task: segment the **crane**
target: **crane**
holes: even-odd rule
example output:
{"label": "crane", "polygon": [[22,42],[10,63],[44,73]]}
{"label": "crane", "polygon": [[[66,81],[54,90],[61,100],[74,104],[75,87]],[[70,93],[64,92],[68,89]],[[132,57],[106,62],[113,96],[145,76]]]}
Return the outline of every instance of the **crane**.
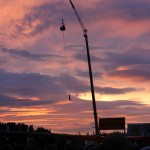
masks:
{"label": "crane", "polygon": [[89,71],[90,82],[91,88],[92,99],[93,107],[94,120],[95,124],[95,134],[98,135],[99,135],[98,121],[97,114],[96,104],[95,95],[94,89],[93,78],[91,64],[91,62],[89,48],[88,40],[87,29],[85,28],[83,23],[79,15],[78,16],[78,12],[77,12],[75,7],[71,0],[69,0],[72,7],[76,16],[83,31],[83,33],[85,40],[86,44],[87,56]]}

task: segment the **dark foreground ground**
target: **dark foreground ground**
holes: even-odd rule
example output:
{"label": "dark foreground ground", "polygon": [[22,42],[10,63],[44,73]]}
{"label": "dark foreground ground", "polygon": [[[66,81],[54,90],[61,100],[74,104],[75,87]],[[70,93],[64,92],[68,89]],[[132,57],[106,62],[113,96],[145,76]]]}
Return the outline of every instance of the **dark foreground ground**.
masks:
{"label": "dark foreground ground", "polygon": [[[46,133],[18,132],[0,132],[0,150],[146,150],[150,150],[150,137],[143,137],[139,136],[139,137],[128,136],[120,134],[113,134],[105,136],[84,135],[72,135],[62,134]],[[147,145],[147,149],[146,148]]]}

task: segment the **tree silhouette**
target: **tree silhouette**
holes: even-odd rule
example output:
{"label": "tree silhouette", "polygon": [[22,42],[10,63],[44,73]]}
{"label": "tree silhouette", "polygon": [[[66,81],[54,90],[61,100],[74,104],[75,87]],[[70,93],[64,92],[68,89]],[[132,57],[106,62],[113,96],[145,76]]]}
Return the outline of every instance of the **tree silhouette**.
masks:
{"label": "tree silhouette", "polygon": [[0,131],[7,131],[22,132],[40,132],[47,133],[51,133],[51,131],[42,127],[38,127],[35,131],[33,125],[27,125],[24,123],[20,123],[10,122],[4,123],[0,122]]}
{"label": "tree silhouette", "polygon": [[42,127],[38,127],[35,131],[37,132],[50,133],[51,133],[51,131]]}
{"label": "tree silhouette", "polygon": [[34,132],[34,128],[33,125],[29,125],[28,130],[28,132]]}

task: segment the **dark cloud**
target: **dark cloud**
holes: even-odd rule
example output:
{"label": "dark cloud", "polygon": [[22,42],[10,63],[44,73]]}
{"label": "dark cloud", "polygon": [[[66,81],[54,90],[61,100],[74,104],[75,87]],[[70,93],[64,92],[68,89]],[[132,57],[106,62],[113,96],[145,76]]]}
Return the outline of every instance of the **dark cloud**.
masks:
{"label": "dark cloud", "polygon": [[[85,72],[81,71],[78,70],[77,72],[76,70],[77,76],[82,77],[90,78],[89,77],[89,72]],[[103,75],[101,73],[97,72],[93,72],[93,78],[98,78],[99,76],[99,78]]]}
{"label": "dark cloud", "polygon": [[[124,94],[128,93],[133,92],[143,91],[145,89],[141,88],[119,88],[107,87],[95,86],[95,92],[103,94]],[[86,83],[80,78],[77,80],[73,79],[75,78],[70,78],[71,83],[70,88],[72,91],[78,94],[79,93],[89,92],[90,91],[90,87],[89,83],[90,81],[87,83]],[[65,81],[64,79],[63,81]]]}
{"label": "dark cloud", "polygon": [[59,59],[63,57],[64,57],[64,56],[52,54],[36,54],[30,53],[30,52],[26,50],[12,49],[4,48],[0,48],[1,52],[6,53],[10,55],[15,58],[23,58],[32,60],[37,61],[51,61],[55,59],[56,61],[57,57]]}
{"label": "dark cloud", "polygon": [[[117,88],[107,87],[95,86],[95,91],[102,94],[123,94],[131,92],[143,91],[145,89],[141,88]],[[77,75],[80,77],[86,78],[85,77],[89,79],[89,73],[87,72],[77,71]],[[102,78],[102,76],[103,74],[96,72],[93,73],[93,78],[98,78],[96,79],[101,78]],[[113,74],[112,71],[109,75],[110,77],[112,73]]]}
{"label": "dark cloud", "polygon": [[[9,100],[4,102],[2,103],[11,103],[11,101],[13,105],[12,96],[10,100],[10,96],[8,95],[14,95],[13,99],[17,98],[14,96],[20,97],[25,97],[29,99],[32,99],[32,97],[36,97],[43,101],[43,105],[44,104],[44,100],[55,101],[53,100],[58,101],[64,99],[66,99],[67,95],[66,91],[67,83],[68,85],[66,76],[54,77],[43,75],[36,73],[19,73],[5,72],[7,71],[1,69],[0,72],[0,95],[4,95],[9,97],[3,97],[0,99],[3,101],[4,98],[6,98]],[[73,77],[69,77],[69,81],[70,87],[71,92],[78,94],[90,91],[90,87],[89,84],[77,79]],[[140,89],[127,88],[121,89],[117,89],[109,87],[102,88],[100,87],[95,87],[96,91],[101,93],[110,94],[122,94],[139,90]],[[29,105],[31,105],[31,103],[29,100]]]}
{"label": "dark cloud", "polygon": [[143,33],[136,39],[135,43],[136,41],[136,45],[140,45],[142,47],[149,47],[150,31],[147,31]]}
{"label": "dark cloud", "polygon": [[[145,0],[141,2],[140,0],[135,1],[125,0],[121,1],[117,0],[110,0],[106,1],[101,1],[96,3],[95,8],[94,7],[90,8],[84,10],[83,8],[79,8],[82,18],[87,21],[103,19],[109,19],[113,18],[124,19],[132,21],[140,20],[149,19],[150,15],[150,7],[149,3]],[[29,10],[28,12],[22,19],[13,21],[14,24],[15,22],[15,31],[13,34],[14,37],[18,36],[20,33],[20,35],[29,36],[35,36],[45,31],[58,25],[58,20],[60,23],[61,19],[60,20],[61,16],[58,17],[58,11],[60,16],[61,12],[60,2],[55,2],[53,3],[45,3],[39,6],[34,7]],[[68,3],[66,4],[65,2],[64,7],[64,13],[65,19],[67,15],[67,19],[69,25],[69,23],[77,22],[76,18],[73,11],[71,7]],[[95,47],[91,47],[94,48],[95,50]]]}
{"label": "dark cloud", "polygon": [[[58,6],[61,5],[57,2],[53,3],[45,3],[39,6],[36,6],[30,9],[26,15],[20,20],[16,21],[16,26],[15,24],[16,32],[17,32],[23,35],[28,36],[36,36],[36,35],[41,33],[45,31],[51,27],[53,27],[57,22],[57,15],[56,15],[59,10],[60,7]],[[29,30],[31,31],[28,31]]]}
{"label": "dark cloud", "polygon": [[[77,49],[81,50],[85,49],[86,51],[86,49],[85,45],[68,45],[67,44],[66,49],[73,49],[77,50]],[[96,49],[101,50],[105,50],[109,48],[99,46],[91,45],[89,45],[89,49],[92,50],[98,50]]]}
{"label": "dark cloud", "polygon": [[145,89],[135,88],[119,88],[105,87],[101,88],[103,87],[96,87],[97,90],[96,91],[102,94],[123,94],[131,92],[143,91]]}
{"label": "dark cloud", "polygon": [[117,64],[121,66],[122,65],[128,65],[143,64],[150,64],[150,51],[149,49],[137,48],[131,48],[130,50],[122,52],[123,53],[107,52],[106,53],[108,57],[109,58],[105,61]]}
{"label": "dark cloud", "polygon": [[29,107],[34,106],[42,106],[54,103],[55,102],[57,101],[47,100],[39,100],[35,101],[24,99],[20,99],[22,100],[16,99],[16,98],[3,95],[0,95],[0,106],[15,107],[26,107],[31,106]]}
{"label": "dark cloud", "polygon": [[100,1],[95,4],[95,8],[93,10],[93,7],[82,11],[84,13],[84,17],[87,17],[88,20],[94,18],[94,20],[99,19],[103,20],[104,19],[114,19],[112,18],[119,19],[128,20],[132,21],[149,20],[150,14],[150,5],[149,1],[145,0],[141,1],[141,0],[132,1],[128,0],[121,0],[123,1],[117,0],[107,0],[109,1],[102,0],[104,1]]}
{"label": "dark cloud", "polygon": [[[150,106],[137,101],[127,100],[116,100],[112,101],[108,100],[109,101],[96,100],[97,113],[98,117],[98,118],[105,117],[116,117],[120,116],[124,117],[126,116],[127,121],[128,119],[128,117],[141,117],[141,121],[142,120],[142,116],[146,115],[149,116],[149,112]],[[71,116],[71,118],[75,118],[80,120],[89,118],[93,118],[93,112],[92,101],[86,101],[75,99],[74,99],[71,101],[73,102],[68,105],[62,105],[60,109],[59,108],[59,112],[68,114],[68,111]],[[82,125],[82,120],[81,122],[81,127]],[[70,113],[71,111],[71,115]],[[76,109],[77,108],[79,109]],[[84,122],[83,123],[84,125]]]}
{"label": "dark cloud", "polygon": [[1,60],[0,58],[0,65],[2,65],[6,63],[7,61],[6,62],[5,58],[1,58],[0,56]]}
{"label": "dark cloud", "polygon": [[[118,10],[115,14],[120,16],[120,18],[122,17],[133,21],[140,20],[149,19],[150,15],[150,7],[149,3],[150,4],[147,0],[141,1],[142,0],[138,0],[135,2],[136,1],[125,0],[121,1],[117,0],[113,0],[115,1],[111,3],[113,10]],[[120,11],[120,15],[119,13]]]}
{"label": "dark cloud", "polygon": [[133,116],[137,116],[142,117],[144,115],[149,115],[149,111],[150,105],[144,104],[140,102],[136,101],[122,100],[117,100],[115,101],[98,101],[97,103],[97,107],[99,111],[99,112],[103,110],[110,110],[112,113],[114,110],[114,114],[117,115],[115,111],[119,112],[121,114],[119,115],[126,116],[124,115]]}
{"label": "dark cloud", "polygon": [[[42,123],[42,126],[44,126],[44,122],[47,124],[46,122],[49,122],[49,127],[53,130],[51,131],[69,133],[73,133],[71,132],[78,133],[79,130],[82,133],[89,132],[93,130],[93,126],[94,118],[92,122],[93,114],[92,105],[92,101],[84,101],[76,98],[72,100],[72,102],[66,105],[57,105],[57,113],[51,114],[53,113],[42,115],[38,115],[34,116],[36,120],[46,118],[48,119]],[[138,117],[141,122],[143,116],[148,116],[149,114],[149,109],[150,109],[149,105],[144,104],[137,101],[121,100],[117,100],[115,101],[96,101],[97,107],[98,118],[114,117],[118,117],[118,115],[123,117],[128,116],[126,119],[128,121],[130,117]],[[28,122],[32,121],[33,120],[33,116],[32,115],[28,116],[22,114],[21,116],[11,115],[16,110],[10,111],[6,110],[6,113],[4,110],[3,113],[7,115],[6,116],[7,118],[6,119],[4,115],[2,118],[4,119],[11,120],[28,120]],[[57,129],[56,126],[66,126],[67,124],[68,128],[63,129]],[[13,106],[11,105],[10,104],[11,108],[16,107],[14,106],[26,106],[20,103]],[[54,125],[53,127],[53,122],[51,122],[51,120],[52,114],[55,121]],[[61,117],[67,121],[65,122],[61,122]],[[83,122],[83,118],[84,120],[88,119],[87,123],[86,121]],[[35,104],[31,106],[39,106]],[[19,101],[15,101],[16,103]],[[9,104],[5,105],[8,106],[8,105]],[[20,110],[16,111],[19,112],[19,111]],[[91,120],[90,122],[88,121]]]}
{"label": "dark cloud", "polygon": [[[73,93],[80,94],[78,93],[88,92],[90,89],[88,83],[87,84],[84,80],[70,76],[68,77],[69,81],[69,85],[70,89]],[[63,79],[63,83],[61,84],[66,85],[68,81],[67,82],[67,77],[65,76],[60,77]]]}
{"label": "dark cloud", "polygon": [[[75,58],[78,60],[82,61],[86,61],[87,63],[87,56],[88,55],[84,54],[77,53],[76,55],[75,53]],[[92,62],[97,62],[101,61],[101,59],[95,56],[91,55],[90,57]]]}
{"label": "dark cloud", "polygon": [[[0,71],[0,94],[5,95],[14,95],[26,97],[37,97],[41,99],[52,99],[56,100],[65,99],[66,95],[67,80],[67,76],[65,75],[58,76],[54,77],[37,73],[18,73],[8,72],[2,69]],[[81,81],[76,78],[69,76],[69,82],[71,91],[77,93],[85,92],[89,91],[89,87],[88,84],[83,81]]]}
{"label": "dark cloud", "polygon": [[58,95],[58,92],[60,95],[64,95],[62,94],[65,93],[64,85],[61,84],[59,77],[53,77],[45,75],[42,75],[38,73],[17,73],[7,72],[3,70],[0,70],[0,93],[3,94],[10,94],[28,97],[37,97],[45,99],[49,99],[50,97],[52,98],[53,96],[58,98],[59,97],[53,95]]}
{"label": "dark cloud", "polygon": [[[125,100],[117,99],[113,101],[110,101],[109,99],[106,101],[100,100],[96,100],[97,109],[98,113],[100,111],[104,111],[102,112],[109,110],[114,110],[114,112],[118,110],[122,110],[122,113],[126,112],[125,109],[129,109],[133,108],[137,110],[139,110],[139,108],[144,108],[144,106],[147,114],[147,108],[149,108],[150,106],[137,101],[131,100]],[[93,109],[92,105],[93,105],[92,101],[88,100],[82,100],[72,96],[72,103],[65,105],[61,105],[61,107],[59,111],[62,113],[66,113],[71,112],[72,116],[76,116],[78,118],[79,115],[81,119],[85,117],[90,118],[89,116],[91,116],[92,118],[93,112],[92,114]],[[121,109],[125,108],[124,109],[124,110]],[[129,113],[128,111],[127,113]],[[138,113],[137,115],[139,115]]]}
{"label": "dark cloud", "polygon": [[120,77],[125,79],[129,79],[130,78],[133,80],[137,81],[137,80],[141,81],[141,80],[145,81],[149,81],[150,78],[149,77],[150,71],[149,73],[150,61],[150,51],[149,49],[137,48],[132,48],[123,52],[118,53],[114,52],[107,52],[105,53],[107,56],[104,61],[106,66],[105,67],[105,68],[107,71],[106,75],[107,74],[111,77]]}
{"label": "dark cloud", "polygon": [[149,82],[150,80],[150,71],[149,69],[145,69],[141,68],[142,69],[134,69],[120,70],[115,70],[111,72],[110,72],[107,74],[111,77],[115,77],[127,79],[130,79],[134,81],[140,81],[138,82],[142,81]]}
{"label": "dark cloud", "polygon": [[146,106],[146,105],[141,103],[137,101],[131,100],[133,101],[125,100],[119,100],[111,101],[107,101],[99,100],[101,101],[97,101],[97,106],[98,110],[110,110],[108,109],[112,110],[116,110],[119,109],[117,110],[124,108],[128,108],[126,107],[130,108],[128,107],[133,108],[137,108]]}

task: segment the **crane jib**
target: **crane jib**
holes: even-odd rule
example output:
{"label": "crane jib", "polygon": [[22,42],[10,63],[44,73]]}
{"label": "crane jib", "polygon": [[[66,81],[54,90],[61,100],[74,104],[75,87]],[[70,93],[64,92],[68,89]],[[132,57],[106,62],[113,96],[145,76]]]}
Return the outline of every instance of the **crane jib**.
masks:
{"label": "crane jib", "polygon": [[98,123],[97,116],[96,102],[95,97],[94,89],[93,78],[91,65],[90,56],[89,47],[88,40],[87,31],[84,26],[81,19],[80,18],[80,17],[77,12],[71,0],[69,0],[75,13],[81,27],[82,28],[85,39],[86,44],[87,56],[88,60],[89,74],[91,86],[92,101],[93,105],[93,110],[95,125],[95,131],[96,135],[99,135]]}

